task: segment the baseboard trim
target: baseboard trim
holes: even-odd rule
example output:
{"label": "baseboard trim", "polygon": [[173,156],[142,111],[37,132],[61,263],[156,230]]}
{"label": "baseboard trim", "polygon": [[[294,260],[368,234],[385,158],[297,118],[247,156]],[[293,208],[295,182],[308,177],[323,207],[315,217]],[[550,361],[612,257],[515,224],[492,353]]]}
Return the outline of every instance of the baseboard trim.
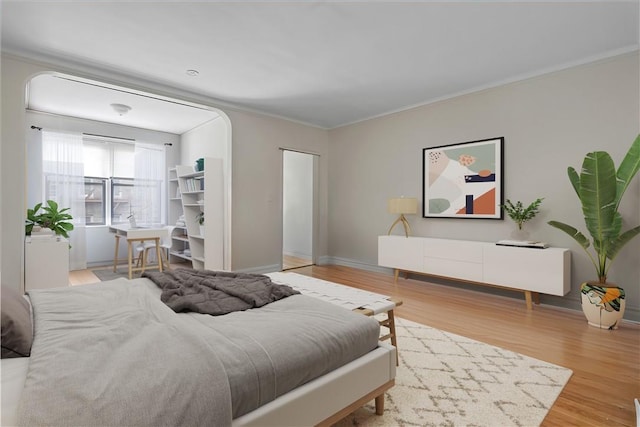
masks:
{"label": "baseboard trim", "polygon": [[263,266],[244,269],[239,269],[233,270],[236,272],[255,274],[262,274],[281,271],[281,265],[279,264],[273,264],[271,265]]}
{"label": "baseboard trim", "polygon": [[[317,260],[317,265],[336,265],[349,267],[372,272],[393,276],[394,270],[391,268],[383,267],[360,261],[346,258],[329,256],[320,256]],[[412,279],[426,282],[430,282],[441,285],[466,288],[473,291],[482,292],[513,299],[522,299],[520,295],[516,296],[512,293],[516,291],[495,289],[488,287],[472,285],[467,285],[452,281],[442,280],[429,276],[409,273]],[[575,311],[580,311],[580,301],[564,297],[564,304],[556,304],[562,297],[547,296],[541,295],[543,305]],[[274,265],[235,270],[241,272],[257,274],[262,274],[276,271],[280,271],[281,267],[278,263]],[[626,306],[624,321],[636,323],[640,323],[640,309]]]}

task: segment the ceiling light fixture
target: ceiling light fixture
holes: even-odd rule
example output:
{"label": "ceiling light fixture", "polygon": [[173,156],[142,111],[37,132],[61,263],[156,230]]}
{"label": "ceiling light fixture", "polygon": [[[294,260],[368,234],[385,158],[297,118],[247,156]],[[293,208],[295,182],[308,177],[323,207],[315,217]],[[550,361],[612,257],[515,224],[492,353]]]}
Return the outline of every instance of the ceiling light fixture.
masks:
{"label": "ceiling light fixture", "polygon": [[188,76],[195,77],[199,75],[199,71],[192,69],[190,69],[186,71],[186,73]]}
{"label": "ceiling light fixture", "polygon": [[112,103],[114,104],[110,104],[110,105],[116,113],[118,113],[121,117],[130,111],[133,108],[129,106],[124,104]]}

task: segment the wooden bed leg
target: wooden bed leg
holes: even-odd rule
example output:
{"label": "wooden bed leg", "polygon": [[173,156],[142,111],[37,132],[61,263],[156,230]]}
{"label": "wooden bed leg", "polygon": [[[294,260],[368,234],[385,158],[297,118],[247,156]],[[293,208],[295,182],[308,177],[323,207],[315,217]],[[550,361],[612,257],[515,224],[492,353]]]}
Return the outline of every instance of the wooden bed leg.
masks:
{"label": "wooden bed leg", "polygon": [[375,411],[376,415],[383,415],[384,409],[384,393],[380,395],[375,397]]}

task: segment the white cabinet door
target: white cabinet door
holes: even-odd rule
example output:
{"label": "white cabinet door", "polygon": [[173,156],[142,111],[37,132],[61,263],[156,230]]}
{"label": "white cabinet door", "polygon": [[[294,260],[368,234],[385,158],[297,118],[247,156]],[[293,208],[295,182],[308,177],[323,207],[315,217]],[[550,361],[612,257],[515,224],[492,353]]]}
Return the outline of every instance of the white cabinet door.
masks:
{"label": "white cabinet door", "polygon": [[423,271],[424,273],[464,280],[481,282],[483,278],[483,249],[484,243],[480,242],[455,240],[424,238],[424,252]]}
{"label": "white cabinet door", "polygon": [[25,291],[37,289],[51,288],[69,286],[69,244],[67,240],[63,238],[58,239],[54,238],[50,239],[46,238],[35,238],[27,237],[25,240]]}
{"label": "white cabinet door", "polygon": [[488,244],[485,248],[484,257],[484,281],[487,283],[547,294],[562,296],[567,294],[570,290],[570,250],[560,248],[548,248],[544,249],[509,247]]}
{"label": "white cabinet door", "polygon": [[423,259],[423,239],[414,237],[392,236],[378,236],[378,265],[391,268],[418,272],[422,271]]}

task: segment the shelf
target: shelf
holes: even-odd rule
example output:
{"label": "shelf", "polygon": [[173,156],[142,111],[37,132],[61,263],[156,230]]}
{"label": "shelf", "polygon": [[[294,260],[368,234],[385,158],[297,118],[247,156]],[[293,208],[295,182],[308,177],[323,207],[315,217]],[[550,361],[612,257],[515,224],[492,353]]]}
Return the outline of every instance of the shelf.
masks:
{"label": "shelf", "polygon": [[186,235],[182,236],[172,236],[172,239],[185,242],[188,242],[188,236]]}
{"label": "shelf", "polygon": [[199,171],[191,173],[182,175],[178,176],[181,178],[195,178],[197,179],[201,177],[204,177],[204,171]]}
{"label": "shelf", "polygon": [[[186,224],[193,269],[222,269],[224,264],[223,253],[223,234],[222,230],[224,214],[223,206],[224,202],[223,196],[222,159],[205,158],[205,171],[194,172],[193,166],[176,165],[176,173],[178,180],[176,189],[176,183],[172,183],[174,193],[169,193],[172,197],[179,189],[182,201],[182,213]],[[206,211],[208,225],[200,236],[198,220],[199,214]],[[173,239],[174,249],[182,243],[178,239]]]}
{"label": "shelf", "polygon": [[171,250],[170,255],[187,260],[191,261],[193,259],[189,256],[187,256],[181,253],[176,252],[172,251]]}

